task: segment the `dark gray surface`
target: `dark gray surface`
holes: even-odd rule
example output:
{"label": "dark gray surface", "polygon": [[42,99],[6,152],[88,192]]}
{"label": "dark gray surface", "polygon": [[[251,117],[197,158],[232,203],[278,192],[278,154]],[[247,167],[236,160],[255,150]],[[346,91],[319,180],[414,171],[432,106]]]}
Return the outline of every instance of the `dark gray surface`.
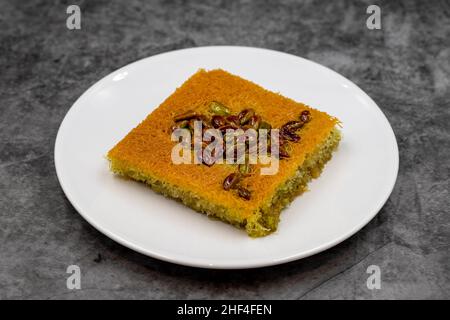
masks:
{"label": "dark gray surface", "polygon": [[[382,30],[368,30],[365,25],[368,1],[283,1],[279,3],[256,1],[207,1],[187,4],[183,1],[140,2],[136,1],[0,1],[0,294],[0,298],[254,298],[299,299],[336,298],[450,298],[449,264],[450,52],[450,1],[402,1],[376,2],[382,8]],[[146,257],[121,246],[99,233],[81,218],[65,197],[56,178],[53,160],[53,148],[58,126],[71,105],[91,84],[118,68],[138,59],[174,49],[220,44],[254,46],[280,50],[311,59],[339,72],[356,83],[378,103],[390,121],[397,136],[400,152],[400,171],[395,189],[381,212],[362,231],[336,247],[312,257],[276,267],[239,271],[214,271],[177,266]],[[82,12],[82,30],[70,31],[65,26],[67,4],[80,4]],[[72,264],[80,265],[82,272],[82,290],[69,291],[66,287],[66,267]],[[368,290],[366,268],[373,264],[381,266],[382,290]]]}

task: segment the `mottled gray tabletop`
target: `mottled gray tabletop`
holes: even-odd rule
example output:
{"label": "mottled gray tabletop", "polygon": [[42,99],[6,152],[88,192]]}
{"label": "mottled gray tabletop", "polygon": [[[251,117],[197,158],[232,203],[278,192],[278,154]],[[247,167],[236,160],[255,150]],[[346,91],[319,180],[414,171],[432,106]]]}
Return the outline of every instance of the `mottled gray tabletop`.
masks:
{"label": "mottled gray tabletop", "polygon": [[[381,10],[381,29],[368,29],[366,9],[372,1],[141,1],[0,1],[0,298],[52,299],[107,298],[204,298],[297,299],[450,298],[449,220],[450,194],[450,1],[376,1]],[[355,82],[375,100],[389,119],[397,137],[400,153],[400,167],[397,183],[389,200],[376,217],[357,234],[333,248],[309,258],[278,266],[253,270],[223,271],[189,268],[159,261],[136,253],[114,242],[91,227],[68,202],[57,181],[53,158],[54,143],[59,124],[72,104],[91,84],[118,68],[138,59],[176,49],[206,45],[238,45],[262,47],[283,51],[310,59],[333,69]],[[75,3],[81,8],[81,29],[68,30],[66,7]],[[66,285],[68,265],[78,265],[81,269],[81,289],[69,290]],[[381,272],[381,289],[367,287],[367,267],[377,265]]]}

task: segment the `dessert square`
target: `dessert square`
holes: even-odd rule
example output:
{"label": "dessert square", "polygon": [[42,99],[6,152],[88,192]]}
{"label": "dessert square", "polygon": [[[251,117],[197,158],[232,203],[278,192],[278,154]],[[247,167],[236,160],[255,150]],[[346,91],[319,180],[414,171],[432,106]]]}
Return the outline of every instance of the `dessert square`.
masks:
{"label": "dessert square", "polygon": [[[148,184],[154,191],[176,200],[197,211],[231,224],[246,231],[249,236],[256,237],[268,235],[277,229],[281,211],[298,196],[305,191],[310,180],[319,176],[325,164],[332,156],[340,141],[339,119],[276,93],[267,90],[251,82],[219,69],[210,71],[200,70],[191,77],[109,151],[107,155],[112,172]],[[241,164],[208,162],[205,156],[197,158],[199,163],[173,163],[173,148],[178,142],[173,140],[173,130],[179,128],[188,130],[193,133],[193,120],[203,123],[205,128],[216,128],[223,132],[230,128],[278,129],[280,138],[278,143],[279,153],[269,155],[275,160],[279,160],[277,173],[268,175],[261,174],[261,169],[268,164],[249,164],[247,155]],[[190,145],[182,152],[192,152],[192,160],[197,151]]]}

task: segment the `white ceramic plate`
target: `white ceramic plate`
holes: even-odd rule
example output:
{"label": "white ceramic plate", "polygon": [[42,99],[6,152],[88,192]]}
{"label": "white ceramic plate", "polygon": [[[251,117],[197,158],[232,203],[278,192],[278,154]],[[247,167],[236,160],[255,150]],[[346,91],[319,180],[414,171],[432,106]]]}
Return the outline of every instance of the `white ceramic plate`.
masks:
{"label": "white ceramic plate", "polygon": [[[104,234],[127,247],[156,258],[184,265],[211,268],[249,268],[279,264],[312,255],[338,244],[358,231],[374,217],[388,198],[396,181],[398,166],[398,149],[393,131],[385,117],[374,101],[353,83],[330,69],[302,58],[270,50],[242,47],[203,47],[169,52],[144,59],[119,69],[96,83],[79,98],[70,109],[60,127],[55,144],[55,165],[60,184],[71,203],[88,222]],[[305,103],[338,117],[343,123],[343,139],[338,150],[326,167],[321,177],[310,184],[310,191],[295,200],[290,207],[283,211],[277,232],[264,238],[252,239],[243,232],[219,221],[212,220],[156,193],[144,185],[118,178],[110,173],[105,153],[199,68],[211,69],[221,68],[257,83],[268,89]]]}

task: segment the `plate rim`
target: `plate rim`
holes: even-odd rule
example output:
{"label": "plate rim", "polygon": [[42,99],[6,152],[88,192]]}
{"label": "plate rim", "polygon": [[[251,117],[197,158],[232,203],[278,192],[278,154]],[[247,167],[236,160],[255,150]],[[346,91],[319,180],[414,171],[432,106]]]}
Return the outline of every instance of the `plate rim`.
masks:
{"label": "plate rim", "polygon": [[[324,251],[346,240],[355,234],[370,222],[379,212],[383,207],[391,195],[397,180],[399,168],[399,152],[398,145],[394,130],[386,116],[378,105],[369,95],[353,82],[337,72],[323,65],[308,59],[288,53],[265,48],[245,46],[204,46],[187,48],[169,51],[160,53],[140,59],[114,70],[95,82],[76,99],[69,108],[59,126],[54,145],[54,162],[57,179],[66,197],[78,213],[92,226],[101,233],[109,238],[130,249],[150,257],[175,264],[191,267],[214,269],[227,269],[231,270],[259,268],[282,264],[305,258]],[[163,254],[154,250],[150,250],[132,242],[104,228],[82,210],[70,193],[67,186],[61,176],[62,169],[62,165],[59,160],[62,137],[64,133],[64,128],[71,114],[75,112],[77,103],[92,92],[108,78],[124,69],[132,67],[146,60],[150,60],[162,55],[175,54],[185,51],[200,51],[205,49],[220,49],[247,50],[262,51],[268,53],[287,56],[291,59],[293,58],[302,60],[324,69],[344,81],[371,103],[371,109],[379,113],[387,125],[390,137],[393,143],[394,171],[386,193],[378,204],[359,224],[354,226],[352,230],[325,243],[312,249],[296,254],[289,255],[280,259],[267,259],[262,262],[260,258],[255,261],[245,261],[241,263],[234,262],[230,263],[214,264],[202,262],[204,259],[198,258],[185,259],[185,256]]]}

